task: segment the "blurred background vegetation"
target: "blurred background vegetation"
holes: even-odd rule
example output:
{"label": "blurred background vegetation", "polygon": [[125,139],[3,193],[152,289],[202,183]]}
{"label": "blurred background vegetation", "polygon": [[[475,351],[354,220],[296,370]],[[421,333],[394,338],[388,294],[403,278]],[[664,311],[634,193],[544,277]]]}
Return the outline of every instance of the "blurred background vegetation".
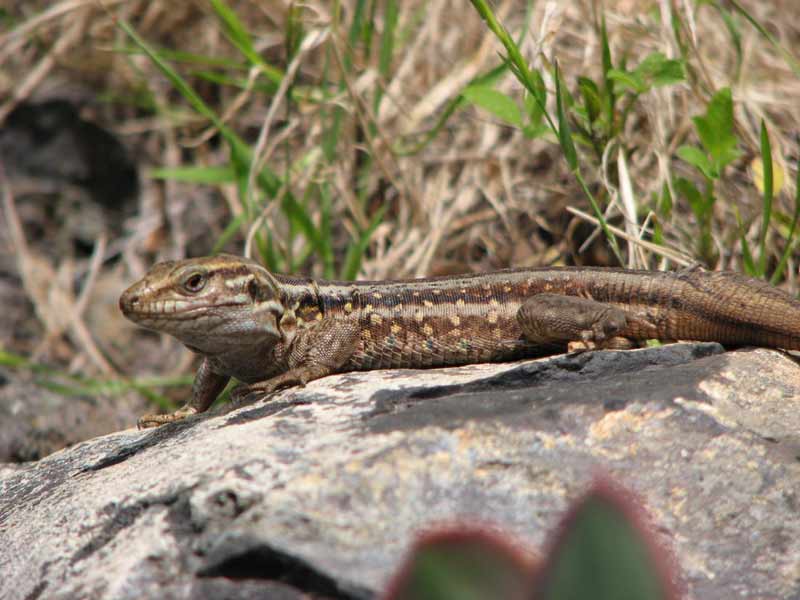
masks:
{"label": "blurred background vegetation", "polygon": [[[29,459],[80,437],[132,424],[142,396],[166,405],[163,385],[185,394],[192,358],[171,341],[136,330],[117,313],[117,295],[158,260],[223,251],[253,254],[274,270],[340,279],[413,277],[528,266],[586,264],[658,269],[692,266],[745,271],[797,293],[797,175],[800,102],[800,16],[792,0],[571,0],[567,1],[359,0],[324,2],[254,1],[29,0],[0,5],[0,173],[3,189],[0,237],[0,365],[7,385],[0,389],[0,411],[47,441],[22,448],[16,434],[0,438],[0,454]],[[88,412],[65,417],[65,397],[85,398]],[[40,396],[43,385],[54,394],[47,407],[21,408]],[[64,437],[64,430],[90,423],[90,431]],[[41,415],[49,409],[55,416],[43,425]],[[91,402],[100,393],[114,402]]]}

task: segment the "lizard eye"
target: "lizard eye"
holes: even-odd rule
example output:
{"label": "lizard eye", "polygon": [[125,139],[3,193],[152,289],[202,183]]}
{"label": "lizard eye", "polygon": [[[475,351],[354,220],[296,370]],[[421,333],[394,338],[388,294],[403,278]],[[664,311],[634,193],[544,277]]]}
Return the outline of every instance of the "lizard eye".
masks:
{"label": "lizard eye", "polygon": [[190,293],[196,293],[202,290],[206,283],[206,277],[204,273],[194,272],[187,276],[184,280],[182,285],[185,290]]}

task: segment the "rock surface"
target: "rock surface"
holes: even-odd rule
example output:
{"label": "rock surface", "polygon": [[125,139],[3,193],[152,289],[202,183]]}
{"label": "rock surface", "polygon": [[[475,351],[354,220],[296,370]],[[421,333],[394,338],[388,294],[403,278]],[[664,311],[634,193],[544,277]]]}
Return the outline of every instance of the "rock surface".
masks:
{"label": "rock surface", "polygon": [[116,431],[136,421],[136,413],[141,414],[144,406],[140,399],[125,397],[108,398],[83,395],[68,395],[51,391],[12,371],[0,368],[0,464],[7,462],[20,462],[36,460],[62,448],[101,434]]}
{"label": "rock surface", "polygon": [[456,519],[493,524],[533,548],[540,548],[570,500],[578,496],[600,469],[644,497],[662,542],[674,553],[689,597],[707,599],[739,597],[797,598],[800,591],[800,369],[789,355],[753,348],[725,353],[717,344],[679,344],[628,352],[599,352],[508,364],[471,366],[444,370],[353,373],[327,378],[223,415],[204,416],[151,431],[127,430],[88,441],[27,465],[0,467],[0,597],[10,599],[65,598],[368,598],[381,591],[419,530]]}

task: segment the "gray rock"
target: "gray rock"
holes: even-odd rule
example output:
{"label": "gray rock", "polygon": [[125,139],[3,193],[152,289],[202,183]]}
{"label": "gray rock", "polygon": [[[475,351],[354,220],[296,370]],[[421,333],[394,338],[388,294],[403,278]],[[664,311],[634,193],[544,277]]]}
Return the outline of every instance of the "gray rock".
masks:
{"label": "gray rock", "polygon": [[419,530],[456,520],[492,524],[533,548],[541,548],[571,500],[579,496],[598,472],[606,472],[644,498],[660,539],[676,557],[689,597],[707,599],[740,597],[797,597],[800,592],[800,370],[790,356],[759,348],[726,353],[717,344],[680,344],[628,352],[597,352],[510,364],[480,365],[443,370],[354,373],[327,378],[223,415],[203,416],[153,430],[127,430],[84,442],[28,465],[0,467],[0,597],[10,599],[65,598],[369,598],[384,587]]}
{"label": "gray rock", "polygon": [[120,429],[135,421],[135,411],[142,412],[143,406],[141,400],[129,396],[105,397],[92,397],[85,395],[67,395],[50,391],[13,371],[0,368],[0,462],[19,462],[36,460],[55,451],[83,440]]}

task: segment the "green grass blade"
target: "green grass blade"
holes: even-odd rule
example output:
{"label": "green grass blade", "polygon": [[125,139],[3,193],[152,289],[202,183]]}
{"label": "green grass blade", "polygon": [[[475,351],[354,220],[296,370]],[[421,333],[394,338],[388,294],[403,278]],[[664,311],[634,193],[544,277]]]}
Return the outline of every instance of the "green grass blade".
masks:
{"label": "green grass blade", "polygon": [[762,118],[761,125],[760,139],[761,151],[761,157],[763,165],[763,196],[762,223],[759,244],[759,258],[758,273],[759,277],[763,277],[766,272],[767,251],[766,246],[767,236],[771,219],[773,196],[773,166],[771,146],[769,135],[765,124]]}
{"label": "green grass blade", "polygon": [[[157,51],[159,55],[168,60],[185,64],[200,65],[207,67],[213,67],[246,72],[249,66],[243,62],[221,57],[214,57],[185,51],[159,47]],[[141,55],[142,51],[140,47],[123,45],[114,47],[114,52],[122,54],[135,55]]]}
{"label": "green grass blade", "polygon": [[467,102],[459,96],[449,102],[441,114],[432,128],[414,137],[419,138],[415,141],[402,141],[396,144],[392,148],[392,153],[398,156],[410,156],[418,153],[426,147],[438,134],[444,127],[452,115],[462,106]]}
{"label": "green grass blade", "polygon": [[[268,95],[273,95],[277,90],[279,85],[271,81],[260,80],[252,82],[242,77],[235,77],[214,71],[200,70],[195,70],[191,72],[192,76],[217,85],[222,86],[234,87],[240,90],[250,89],[252,92],[256,92]],[[291,96],[293,100],[301,98],[307,100],[310,95],[307,90],[301,92],[295,91]]]}
{"label": "green grass blade", "polygon": [[556,96],[558,127],[558,138],[565,158],[571,171],[576,172],[579,166],[577,158],[577,154],[570,130],[569,124],[565,109],[560,71],[557,62],[555,68]]}
{"label": "green grass blade", "polygon": [[141,38],[131,26],[125,20],[118,20],[118,25],[142,50],[189,103],[194,110],[209,120],[222,131],[225,126],[215,113],[174,69],[162,58],[160,54]]}
{"label": "green grass blade", "polygon": [[232,183],[236,181],[236,175],[234,170],[231,165],[223,165],[219,166],[188,166],[152,169],[148,174],[149,177],[155,179],[163,179],[190,183],[215,184]]}
{"label": "green grass blade", "polygon": [[[181,75],[176,72],[128,23],[123,20],[119,20],[118,25],[144,52],[162,73],[187,101],[197,113],[208,119],[219,131],[228,144],[231,152],[231,160],[238,174],[246,175],[249,171],[252,152],[248,145],[235,134],[201,98]],[[280,179],[265,168],[259,175],[259,181],[264,188],[268,190],[270,196],[274,196],[280,186]]]}
{"label": "green grass blade", "polygon": [[[537,87],[537,83],[518,46],[504,27],[499,23],[486,0],[471,0],[473,6],[486,23],[488,28],[493,32],[506,49],[507,55],[504,59],[508,66],[525,88],[538,100],[540,96],[540,91]],[[557,129],[545,106],[540,106],[552,132],[557,134]]]}
{"label": "green grass blade", "polygon": [[576,151],[564,105],[564,94],[562,90],[562,83],[559,66],[556,61],[555,66],[556,96],[558,127],[558,137],[565,159],[587,198],[600,224],[602,230],[612,250],[620,264],[624,264],[615,236],[610,230],[600,207],[585,182],[581,174]]}
{"label": "green grass blade", "polygon": [[353,51],[361,38],[368,47],[371,40],[371,30],[366,22],[365,15],[367,11],[366,0],[357,0],[352,10],[352,17],[350,26],[348,33],[347,44],[342,55],[342,61],[344,73],[349,77],[353,69]]}
{"label": "green grass blade", "polygon": [[325,278],[333,278],[334,274],[334,259],[332,243],[333,233],[331,219],[331,215],[333,203],[330,191],[330,186],[328,182],[323,182],[318,185],[318,191],[320,211],[320,220],[319,229],[322,239],[326,241],[326,252],[321,256],[323,264],[323,274]]}
{"label": "green grass blade", "polygon": [[17,354],[1,350],[0,351],[0,366],[3,366],[16,369],[26,369],[36,373],[54,374],[57,373],[57,369],[36,363],[25,357]]}
{"label": "green grass blade", "polygon": [[736,218],[738,230],[742,251],[743,269],[750,277],[760,277],[759,273],[748,242],[746,238],[744,224],[742,223],[741,216],[737,207],[734,207],[735,218]]}
{"label": "green grass blade", "polygon": [[[568,164],[597,217],[611,248],[620,264],[624,264],[616,239],[608,227],[600,208],[580,173],[574,142],[570,133],[564,102],[566,91],[561,89],[561,78],[556,64],[555,74],[558,96],[557,101],[559,124],[558,128],[544,105],[540,106],[551,131],[557,135]],[[486,0],[471,0],[473,6],[486,23],[489,28],[502,43],[508,53],[505,59],[510,69],[533,97],[539,102],[541,97],[541,88],[537,85],[537,81],[521,53],[518,46],[505,29],[497,20]]]}
{"label": "green grass blade", "polygon": [[729,10],[722,6],[716,1],[714,5],[721,16],[727,28],[734,48],[736,53],[736,65],[733,80],[738,81],[740,77],[743,58],[742,35],[738,24]]}
{"label": "green grass blade", "polygon": [[266,63],[255,50],[249,33],[233,10],[221,0],[209,0],[229,40],[250,63],[259,67],[266,77],[279,85],[284,75],[282,71]]}
{"label": "green grass blade", "polygon": [[0,350],[0,366],[28,371],[37,375],[34,379],[35,384],[64,396],[86,396],[93,397],[100,394],[111,395],[118,395],[134,390],[146,396],[153,402],[164,408],[171,408],[174,404],[163,396],[152,391],[153,387],[170,387],[191,386],[194,376],[164,377],[146,377],[129,380],[125,379],[116,379],[110,380],[90,378],[65,373],[53,367],[34,362],[27,358],[16,354]]}
{"label": "green grass blade", "polygon": [[788,50],[784,48],[774,36],[744,8],[738,0],[729,0],[731,5],[780,53],[785,62],[795,74],[796,76],[800,76],[800,61],[791,54]]}
{"label": "green grass blade", "polygon": [[222,233],[213,246],[211,252],[213,254],[219,253],[228,244],[239,229],[240,229],[247,219],[247,214],[242,212],[228,223]]}
{"label": "green grass blade", "polygon": [[319,231],[315,226],[304,207],[299,204],[293,195],[287,193],[283,198],[281,202],[281,206],[285,214],[289,219],[291,224],[304,234],[305,237],[320,255],[325,255],[325,244]]}
{"label": "green grass blade", "polygon": [[[399,156],[409,156],[417,153],[427,146],[430,141],[436,137],[446,124],[449,119],[458,109],[467,104],[467,100],[460,95],[450,101],[441,114],[432,128],[426,132],[423,132],[416,143],[407,146],[405,141],[395,145],[392,149],[393,153]],[[491,85],[500,79],[500,76],[507,71],[509,67],[507,62],[503,62],[486,73],[481,74],[469,81],[465,88],[476,85]]]}
{"label": "green grass blade", "polygon": [[344,264],[341,272],[343,280],[351,280],[356,277],[360,268],[362,260],[370,241],[372,235],[377,227],[381,222],[386,211],[387,205],[382,205],[374,214],[369,225],[361,234],[358,240],[351,244],[348,248]]}
{"label": "green grass blade", "polygon": [[373,103],[373,110],[374,114],[378,114],[383,95],[383,83],[389,80],[391,70],[395,41],[397,27],[399,18],[399,8],[396,0],[387,0],[385,4],[383,16],[383,29],[380,42],[378,65],[378,71],[382,80],[377,83]]}
{"label": "green grass blade", "polygon": [[795,205],[793,217],[782,255],[776,268],[770,280],[773,285],[778,282],[790,255],[795,246],[798,221],[800,220],[800,159],[798,159],[795,186]]}
{"label": "green grass blade", "polygon": [[614,85],[614,81],[610,76],[613,66],[608,38],[605,15],[604,12],[601,19],[602,66],[604,86],[606,94],[606,107],[608,123],[608,132],[611,137],[616,136],[615,124],[616,106],[616,98]]}

